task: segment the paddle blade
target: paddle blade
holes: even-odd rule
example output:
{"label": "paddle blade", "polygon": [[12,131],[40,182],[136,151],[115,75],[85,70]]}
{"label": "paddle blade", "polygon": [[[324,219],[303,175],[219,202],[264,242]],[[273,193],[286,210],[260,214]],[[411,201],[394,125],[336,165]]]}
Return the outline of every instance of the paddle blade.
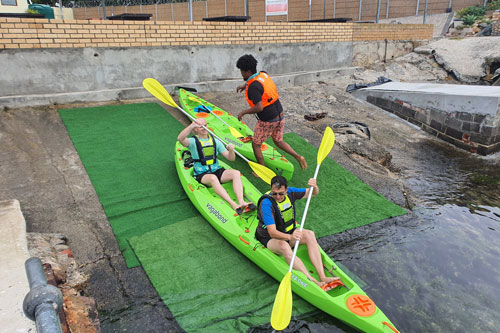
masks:
{"label": "paddle blade", "polygon": [[318,152],[317,157],[317,165],[321,164],[324,159],[330,152],[334,145],[335,141],[335,136],[333,130],[329,127],[327,126],[324,133]]}
{"label": "paddle blade", "polygon": [[283,279],[280,284],[274,303],[271,316],[271,325],[275,330],[280,331],[286,328],[289,324],[291,319],[292,309],[292,301],[291,278],[291,272],[288,272]]}
{"label": "paddle blade", "polygon": [[178,106],[172,98],[171,96],[161,84],[156,80],[152,78],[147,78],[143,80],[143,87],[155,97],[164,103],[168,105],[173,107],[178,108]]}
{"label": "paddle blade", "polygon": [[249,165],[254,172],[265,182],[269,185],[271,183],[271,179],[276,175],[272,170],[262,165],[252,161],[248,161]]}
{"label": "paddle blade", "polygon": [[231,133],[234,137],[239,138],[243,138],[244,136],[238,131],[234,128],[233,127],[229,127]]}

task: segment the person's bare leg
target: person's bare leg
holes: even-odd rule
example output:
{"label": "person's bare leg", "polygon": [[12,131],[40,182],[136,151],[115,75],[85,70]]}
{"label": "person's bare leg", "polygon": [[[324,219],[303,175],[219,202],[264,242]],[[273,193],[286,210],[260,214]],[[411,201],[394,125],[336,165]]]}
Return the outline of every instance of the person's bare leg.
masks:
{"label": "person's bare leg", "polygon": [[[282,255],[288,264],[290,264],[293,253],[293,251],[287,241],[272,239],[267,243],[267,248],[274,252],[274,253]],[[324,282],[317,281],[316,279],[312,277],[306,268],[304,264],[300,258],[296,256],[294,262],[293,269],[302,272],[310,280],[315,283],[319,286],[323,286]]]}
{"label": "person's bare leg", "polygon": [[220,183],[216,175],[210,174],[208,174],[203,176],[201,180],[202,184],[207,185],[212,187],[217,195],[218,195],[230,204],[233,209],[235,209],[239,207],[239,205],[237,204],[232,200],[227,192]]}
{"label": "person's bare leg", "polygon": [[321,281],[325,283],[328,283],[335,280],[339,279],[335,277],[326,277],[323,266],[321,255],[317,241],[314,232],[310,230],[304,229],[302,233],[302,237],[299,244],[304,244],[307,246],[309,257]]}
{"label": "person's bare leg", "polygon": [[233,170],[224,170],[224,171],[221,177],[221,181],[222,183],[226,183],[230,181],[232,181],[233,185],[233,190],[236,196],[238,201],[239,207],[248,205],[248,203],[244,201],[243,192],[243,187],[241,179],[241,175],[240,171],[232,169]]}
{"label": "person's bare leg", "polygon": [[299,163],[303,171],[307,168],[307,163],[304,157],[298,154],[289,144],[282,140],[277,142],[274,138],[273,140],[274,144],[279,148],[283,150],[293,156]]}
{"label": "person's bare leg", "polygon": [[261,148],[261,144],[257,144],[254,142],[252,142],[252,146],[254,154],[256,158],[257,163],[262,164],[260,165],[265,165],[263,154]]}

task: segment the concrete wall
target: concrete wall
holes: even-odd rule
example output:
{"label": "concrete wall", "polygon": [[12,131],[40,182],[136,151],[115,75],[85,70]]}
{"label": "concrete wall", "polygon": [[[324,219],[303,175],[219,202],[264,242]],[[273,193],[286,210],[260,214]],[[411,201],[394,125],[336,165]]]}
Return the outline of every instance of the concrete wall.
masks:
{"label": "concrete wall", "polygon": [[16,3],[16,5],[2,5],[0,1],[0,13],[24,13],[26,12],[28,8],[28,4],[26,0],[9,0]]}
{"label": "concrete wall", "polygon": [[153,77],[165,84],[235,79],[241,80],[241,76],[235,64],[240,55],[252,53],[259,60],[259,67],[274,75],[303,71],[316,71],[350,66],[352,59],[352,43],[313,43],[312,44],[276,45],[224,46],[188,46],[137,48],[101,48],[6,50],[0,53],[0,90],[2,96],[25,94],[45,94],[77,92],[124,88],[139,87],[145,77]]}

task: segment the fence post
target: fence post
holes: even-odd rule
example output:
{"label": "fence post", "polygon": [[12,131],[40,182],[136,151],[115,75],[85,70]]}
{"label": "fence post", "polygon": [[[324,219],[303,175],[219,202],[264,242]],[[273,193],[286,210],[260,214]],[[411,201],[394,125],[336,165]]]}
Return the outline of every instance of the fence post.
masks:
{"label": "fence post", "polygon": [[359,5],[358,21],[361,21],[362,13],[362,0],[360,0]]}
{"label": "fence post", "polygon": [[336,0],[334,0],[333,3],[333,18],[336,18]]}
{"label": "fence post", "polygon": [[427,8],[428,8],[428,0],[425,0],[424,16],[423,17],[423,24],[426,24]]}
{"label": "fence post", "polygon": [[62,294],[57,287],[47,284],[47,280],[43,268],[42,264],[39,258],[33,257],[25,261],[25,267],[30,289],[23,302],[23,311],[28,318],[36,322],[36,328],[38,333],[58,333],[62,332],[61,326],[58,314],[62,306],[63,300]]}
{"label": "fence post", "polygon": [[419,0],[417,0],[416,7],[416,12],[415,16],[418,16],[419,8]]}
{"label": "fence post", "polygon": [[380,10],[381,0],[378,0],[377,3],[376,21],[376,23],[379,23]]}
{"label": "fence post", "polygon": [[390,0],[387,0],[386,13],[386,19],[390,18],[389,17],[389,10]]}

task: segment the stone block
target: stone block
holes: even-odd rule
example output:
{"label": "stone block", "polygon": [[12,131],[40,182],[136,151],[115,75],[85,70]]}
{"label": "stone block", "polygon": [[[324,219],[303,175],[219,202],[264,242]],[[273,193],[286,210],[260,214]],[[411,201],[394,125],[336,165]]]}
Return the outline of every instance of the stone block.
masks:
{"label": "stone block", "polygon": [[477,123],[464,121],[461,128],[464,132],[475,133],[480,133],[480,125]]}
{"label": "stone block", "polygon": [[438,122],[444,124],[445,122],[445,121],[449,115],[446,113],[442,111],[432,108],[428,111],[429,113],[430,120],[431,119],[433,119]]}
{"label": "stone block", "polygon": [[444,125],[449,128],[460,129],[462,128],[462,121],[454,117],[450,116],[446,118],[443,124]]}
{"label": "stone block", "polygon": [[458,119],[465,121],[473,121],[474,114],[469,113],[465,112],[458,112],[457,115]]}
{"label": "stone block", "polygon": [[430,126],[438,131],[443,131],[444,128],[442,124],[434,120],[431,120]]}
{"label": "stone block", "polygon": [[460,130],[458,130],[452,127],[447,127],[444,132],[447,135],[459,140],[462,140],[463,136],[464,133]]}
{"label": "stone block", "polygon": [[482,126],[480,132],[481,135],[489,137],[492,136],[494,136],[494,131],[496,131],[496,127],[488,126]]}
{"label": "stone block", "polygon": [[432,135],[440,137],[438,135],[442,133],[425,124],[422,124],[421,126],[423,130]]}
{"label": "stone block", "polygon": [[415,116],[415,120],[416,120],[422,123],[429,123],[429,117],[428,113],[424,110],[421,112],[416,112]]}
{"label": "stone block", "polygon": [[401,113],[407,117],[412,118],[414,118],[416,113],[417,112],[410,107],[412,106],[404,106],[404,104],[401,108],[400,113]]}
{"label": "stone block", "polygon": [[474,114],[473,122],[478,123],[482,123],[482,122],[486,116],[487,115],[479,114]]}

